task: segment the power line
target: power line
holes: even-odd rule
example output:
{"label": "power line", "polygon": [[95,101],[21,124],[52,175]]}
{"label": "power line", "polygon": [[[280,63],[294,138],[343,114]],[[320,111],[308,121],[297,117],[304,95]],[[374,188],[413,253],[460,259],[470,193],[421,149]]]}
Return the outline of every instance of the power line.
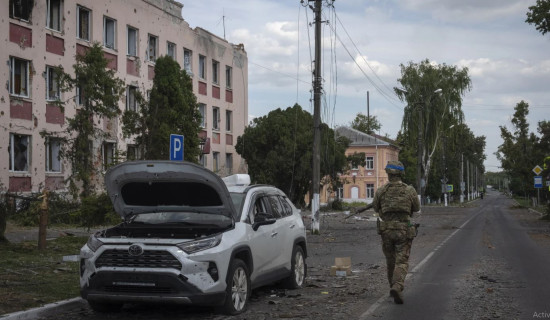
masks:
{"label": "power line", "polygon": [[310,83],[299,79],[292,75],[278,71],[268,67],[249,61],[249,63],[254,65],[279,74],[284,76],[295,80],[301,82],[308,84]]}
{"label": "power line", "polygon": [[[355,49],[359,54],[359,55],[363,60],[375,76],[391,94],[389,96],[393,98],[395,98],[395,94],[391,88],[378,76],[376,72],[371,66],[360,51],[355,43],[347,31],[347,30],[335,12],[335,17],[342,27],[348,38],[351,42],[353,45]],[[398,99],[395,100],[399,101]]]}

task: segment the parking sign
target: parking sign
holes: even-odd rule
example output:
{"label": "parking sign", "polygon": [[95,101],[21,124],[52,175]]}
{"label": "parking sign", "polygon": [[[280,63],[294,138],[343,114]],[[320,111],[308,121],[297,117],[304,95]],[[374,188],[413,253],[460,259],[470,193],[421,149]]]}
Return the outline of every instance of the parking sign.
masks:
{"label": "parking sign", "polygon": [[170,160],[173,161],[183,161],[184,157],[184,137],[183,135],[171,134],[170,137]]}
{"label": "parking sign", "polygon": [[534,187],[537,188],[542,188],[542,184],[543,184],[542,180],[542,176],[535,176],[534,179]]}

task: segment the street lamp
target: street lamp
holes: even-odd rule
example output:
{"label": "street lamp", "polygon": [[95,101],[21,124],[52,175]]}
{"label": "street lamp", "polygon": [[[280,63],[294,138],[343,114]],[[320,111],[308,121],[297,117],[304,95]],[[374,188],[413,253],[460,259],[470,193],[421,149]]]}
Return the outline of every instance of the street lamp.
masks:
{"label": "street lamp", "polygon": [[[421,175],[422,171],[422,160],[423,138],[423,125],[422,106],[426,104],[426,101],[419,101],[417,102],[413,102],[413,106],[418,105],[418,115],[419,121],[418,133],[417,164],[417,191],[421,205],[423,201],[422,194],[422,179]],[[407,90],[403,88],[396,88],[395,89],[402,92],[406,95],[409,94]],[[438,94],[444,91],[440,88],[433,91],[434,94]]]}

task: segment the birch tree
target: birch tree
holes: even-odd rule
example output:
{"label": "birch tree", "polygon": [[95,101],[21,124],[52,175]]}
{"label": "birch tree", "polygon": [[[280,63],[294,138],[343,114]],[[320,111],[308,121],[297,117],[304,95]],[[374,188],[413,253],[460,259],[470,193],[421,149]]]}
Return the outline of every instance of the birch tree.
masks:
{"label": "birch tree", "polygon": [[461,124],[464,117],[462,109],[462,96],[471,89],[471,80],[468,74],[468,67],[461,68],[444,64],[434,64],[427,59],[417,63],[410,62],[406,65],[401,64],[401,77],[399,81],[402,88],[396,88],[395,91],[400,100],[407,103],[402,122],[402,132],[408,132],[408,144],[417,144],[419,137],[422,142],[420,157],[421,177],[425,183],[424,191],[428,184],[428,179],[432,164],[432,159],[441,141],[441,138],[452,125]]}

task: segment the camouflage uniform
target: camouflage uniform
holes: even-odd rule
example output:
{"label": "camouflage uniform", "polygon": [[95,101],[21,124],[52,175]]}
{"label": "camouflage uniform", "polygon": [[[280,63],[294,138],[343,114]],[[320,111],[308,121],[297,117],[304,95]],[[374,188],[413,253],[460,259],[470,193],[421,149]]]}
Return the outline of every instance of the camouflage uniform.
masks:
{"label": "camouflage uniform", "polygon": [[420,204],[415,190],[401,181],[401,177],[404,172],[403,164],[397,161],[389,161],[386,170],[389,176],[390,182],[378,189],[373,200],[374,211],[378,212],[382,221],[380,221],[378,231],[382,238],[382,248],[386,259],[388,280],[391,288],[390,293],[394,298],[395,302],[401,304],[403,301],[401,294],[404,288],[404,283],[408,270],[408,261],[413,238],[416,234],[415,227],[411,225],[410,220],[412,213],[420,211]]}

